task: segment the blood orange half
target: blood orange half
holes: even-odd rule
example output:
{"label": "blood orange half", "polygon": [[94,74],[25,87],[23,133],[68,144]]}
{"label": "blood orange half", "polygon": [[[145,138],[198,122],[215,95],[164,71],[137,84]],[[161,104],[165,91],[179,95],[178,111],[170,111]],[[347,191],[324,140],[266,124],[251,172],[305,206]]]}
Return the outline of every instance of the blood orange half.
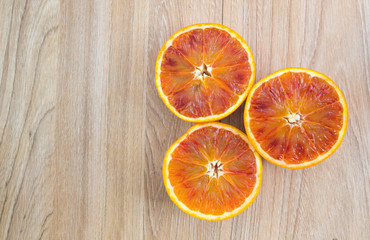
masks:
{"label": "blood orange half", "polygon": [[312,70],[297,68],[288,68],[277,72],[259,81],[252,89],[247,101],[245,109],[245,127],[250,141],[259,153],[270,162],[283,167],[295,169],[312,166],[326,159],[338,148],[345,134],[348,118],[348,112],[346,103],[342,93],[332,80],[322,74]]}
{"label": "blood orange half", "polygon": [[258,194],[261,182],[262,172],[262,165],[260,157],[249,143],[246,135],[234,127],[221,123],[216,122],[212,123],[199,124],[190,128],[187,133],[175,142],[169,149],[165,157],[163,165],[163,176],[165,186],[170,197],[177,206],[185,212],[195,217],[206,220],[222,220],[237,215],[247,208],[254,200]]}
{"label": "blood orange half", "polygon": [[184,120],[192,122],[208,122],[218,120],[227,116],[237,109],[245,99],[254,82],[255,70],[254,60],[251,52],[247,44],[236,32],[222,25],[210,23],[211,24],[198,24],[189,26],[182,29],[175,33],[163,46],[158,55],[155,72],[156,84],[160,96],[168,108],[176,115]]}

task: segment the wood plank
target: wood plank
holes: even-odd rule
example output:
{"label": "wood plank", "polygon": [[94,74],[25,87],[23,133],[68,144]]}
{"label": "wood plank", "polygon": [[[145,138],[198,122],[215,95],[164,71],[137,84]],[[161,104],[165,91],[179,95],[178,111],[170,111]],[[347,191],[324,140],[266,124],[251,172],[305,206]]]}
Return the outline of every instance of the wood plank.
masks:
{"label": "wood plank", "polygon": [[105,232],[103,238],[108,239],[143,239],[144,195],[144,185],[145,133],[146,109],[145,101],[146,95],[145,80],[148,74],[145,69],[148,59],[145,58],[146,47],[148,40],[147,30],[149,22],[147,17],[149,9],[148,1],[112,1],[111,24],[111,39],[109,65],[109,90],[108,105],[109,111],[108,120],[107,157],[108,155],[107,170],[106,203]]}
{"label": "wood plank", "polygon": [[103,235],[106,205],[107,143],[107,118],[109,66],[110,36],[110,3],[105,3],[101,1],[67,1],[61,2],[60,37],[61,48],[60,59],[60,77],[58,83],[58,94],[56,139],[57,163],[56,167],[57,177],[55,200],[57,220],[54,225],[54,237],[60,239],[64,238],[71,239],[89,239]]}
{"label": "wood plank", "polygon": [[56,78],[58,70],[58,35],[59,1],[42,2],[32,1],[5,1],[0,4],[7,7],[0,9],[1,28],[0,51],[0,179],[0,239],[35,239],[49,236],[51,227],[54,217],[54,208],[53,204],[55,175],[55,157],[54,144],[55,132]]}

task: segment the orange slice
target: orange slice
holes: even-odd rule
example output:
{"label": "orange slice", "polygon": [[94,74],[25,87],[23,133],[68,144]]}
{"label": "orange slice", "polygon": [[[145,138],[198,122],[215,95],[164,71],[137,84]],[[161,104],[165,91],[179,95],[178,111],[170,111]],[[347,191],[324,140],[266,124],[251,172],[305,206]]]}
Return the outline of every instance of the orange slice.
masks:
{"label": "orange slice", "polygon": [[190,128],[187,133],[180,138],[171,146],[166,154],[163,166],[163,173],[164,183],[168,193],[173,202],[181,209],[185,212],[195,217],[206,220],[223,220],[234,216],[240,213],[248,207],[255,199],[260,189],[262,173],[262,165],[260,157],[249,143],[246,135],[234,127],[221,123],[216,122],[196,125]]}
{"label": "orange slice", "polygon": [[338,148],[344,137],[348,120],[348,112],[346,103],[342,93],[332,80],[322,74],[312,70],[297,68],[289,68],[281,70],[266,77],[260,81],[253,87],[246,103],[244,120],[247,133],[250,141],[259,153],[267,160],[277,165],[288,168],[296,169],[310,167],[326,159]]}
{"label": "orange slice", "polygon": [[175,115],[184,120],[192,122],[208,122],[218,120],[227,116],[237,109],[245,99],[254,82],[255,70],[254,60],[251,52],[245,41],[234,31],[222,25],[210,23],[192,25],[184,28],[175,33],[163,46],[158,55],[155,72],[156,84],[159,94],[165,104]]}

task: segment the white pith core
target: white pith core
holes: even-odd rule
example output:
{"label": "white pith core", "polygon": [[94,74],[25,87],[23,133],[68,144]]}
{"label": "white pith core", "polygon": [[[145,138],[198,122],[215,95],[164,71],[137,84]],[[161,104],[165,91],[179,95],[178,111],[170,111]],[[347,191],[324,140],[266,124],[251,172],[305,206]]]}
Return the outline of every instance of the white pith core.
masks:
{"label": "white pith core", "polygon": [[224,170],[222,168],[223,164],[218,160],[213,160],[213,161],[206,165],[207,169],[206,175],[207,173],[210,177],[211,178],[217,178],[222,175],[224,174]]}
{"label": "white pith core", "polygon": [[203,82],[205,77],[206,76],[212,77],[210,76],[212,76],[210,72],[211,72],[211,67],[206,65],[206,64],[203,63],[200,67],[196,67],[195,71],[194,72],[194,79],[200,78]]}
{"label": "white pith core", "polygon": [[289,123],[298,123],[298,120],[299,122],[301,118],[299,114],[295,113],[292,113],[288,115],[287,118],[287,119]]}

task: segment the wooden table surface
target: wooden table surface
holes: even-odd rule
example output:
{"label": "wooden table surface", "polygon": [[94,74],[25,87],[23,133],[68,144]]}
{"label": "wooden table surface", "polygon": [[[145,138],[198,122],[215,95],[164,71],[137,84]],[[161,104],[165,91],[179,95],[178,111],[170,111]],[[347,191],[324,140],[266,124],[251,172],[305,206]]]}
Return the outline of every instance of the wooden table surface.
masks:
{"label": "wooden table surface", "polygon": [[[321,0],[314,1],[273,0],[237,1],[216,0],[210,1],[114,0],[0,0],[0,239],[231,239],[370,239],[370,0],[348,1]],[[202,22],[221,23],[237,31],[248,43],[254,55],[257,69],[256,81],[281,68],[294,66],[314,69],[331,77],[343,91],[349,107],[349,125],[343,142],[335,154],[319,165],[303,170],[288,170],[273,165],[263,159],[264,170],[261,190],[255,202],[243,213],[231,219],[218,222],[209,222],[196,219],[184,213],[171,202],[164,188],[161,171],[163,158],[167,148],[193,124],[179,119],[166,108],[157,93],[154,77],[155,60],[161,46],[174,32],[185,26]],[[243,106],[234,113],[221,121],[243,129]]]}

